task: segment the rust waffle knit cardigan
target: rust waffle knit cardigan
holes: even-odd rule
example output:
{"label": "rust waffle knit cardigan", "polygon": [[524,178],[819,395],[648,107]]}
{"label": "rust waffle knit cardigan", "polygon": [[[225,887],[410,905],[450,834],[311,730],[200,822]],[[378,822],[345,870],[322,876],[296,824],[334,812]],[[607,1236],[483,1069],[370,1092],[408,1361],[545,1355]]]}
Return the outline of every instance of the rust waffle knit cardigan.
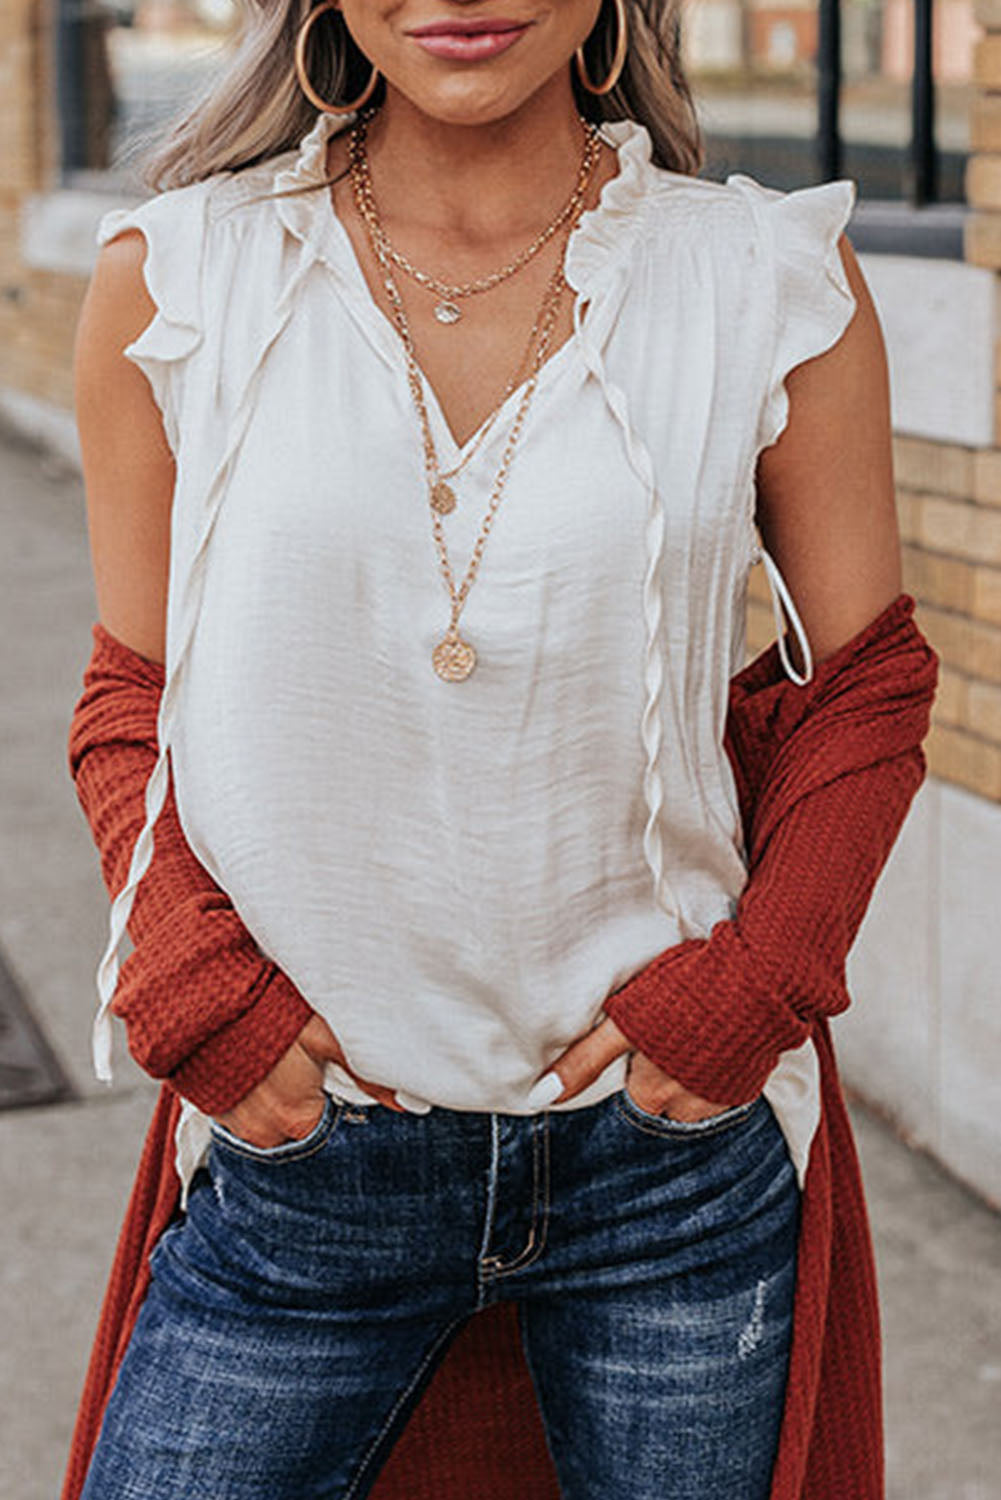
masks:
{"label": "rust waffle knit cardigan", "polygon": [[[751,874],[733,919],[657,958],[604,1004],[631,1041],[693,1090],[723,1103],[755,1095],[781,1050],[813,1037],[820,1055],[822,1110],[803,1193],[790,1372],[770,1500],[878,1500],[883,1495],[879,1323],[872,1251],[856,1153],[840,1088],[827,1018],[848,1006],[844,963],[872,890],[925,770],[921,749],[936,681],[936,658],[913,622],[913,601],[903,594],[799,688],[786,680],[773,646],[732,681],[726,740],[741,802]],[[180,1093],[211,1114],[226,1110],[261,1079],[311,1013],[288,979],[261,954],[226,898],[187,847],[171,795],[157,825],[153,863],[140,886],[129,926],[135,949],[123,966],[113,1010],[125,1021],[131,1052],[163,1085],[143,1151],[100,1318],[74,1436],[62,1500],[78,1500],[110,1387],[147,1287],[149,1251],[178,1210],[179,1186],[172,1162]],[[511,1306],[500,1304],[474,1317],[452,1344],[376,1482],[373,1500],[557,1500],[558,1492]],[[142,820],[145,780],[153,764],[162,669],[132,652],[99,626],[70,733],[70,765],[82,806],[94,832],[109,892],[120,888]]]}

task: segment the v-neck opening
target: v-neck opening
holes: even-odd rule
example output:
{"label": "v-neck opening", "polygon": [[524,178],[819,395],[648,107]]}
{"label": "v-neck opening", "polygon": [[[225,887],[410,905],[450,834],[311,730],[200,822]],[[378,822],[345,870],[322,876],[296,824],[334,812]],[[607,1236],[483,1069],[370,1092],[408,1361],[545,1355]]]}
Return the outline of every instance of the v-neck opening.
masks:
{"label": "v-neck opening", "polygon": [[[597,202],[583,212],[569,237],[565,253],[565,275],[576,303],[573,330],[541,367],[537,378],[539,390],[548,386],[578,354],[582,364],[587,360],[582,340],[582,313],[589,322],[598,312],[596,305],[623,259],[642,218],[638,210],[646,199],[652,177],[652,149],[648,131],[635,121],[615,121],[602,126],[603,139],[616,150],[618,171],[602,185]],[[326,170],[328,147],[332,134],[350,126],[350,116],[333,122],[330,116],[320,114],[292,160],[275,176],[275,186],[295,194],[277,197],[278,211],[287,229],[339,278],[347,306],[386,365],[406,379],[406,353],[392,321],[375,300],[351,238],[336,207]],[[417,368],[426,397],[429,416],[448,453],[443,466],[452,467],[463,462],[491,419],[489,412],[464,442],[458,443],[432,381],[418,363]],[[503,400],[494,421],[522,398],[529,375]],[[322,200],[312,194],[309,209],[296,191],[308,184],[323,194]]]}
{"label": "v-neck opening", "polygon": [[[481,440],[481,435],[488,424],[496,423],[503,429],[504,418],[512,407],[516,408],[523,398],[531,375],[525,377],[504,399],[500,406],[487,413],[473,432],[460,444],[456,438],[433,385],[422,368],[417,366],[430,414],[432,410],[437,423],[436,447],[439,435],[444,437],[450,450],[445,467],[450,468],[466,461],[470,452]],[[570,334],[556,350],[546,359],[538,372],[535,395],[551,380],[553,369],[576,343],[575,333],[572,329]]]}
{"label": "v-neck opening", "polygon": [[[376,342],[386,351],[392,350],[390,357],[406,378],[406,353],[398,332],[373,295],[350,235],[334,203],[332,186],[327,185],[324,192],[332,254],[339,250],[341,259],[346,263],[349,285],[356,294],[366,323],[375,332]],[[434,385],[419,361],[414,361],[434,428],[437,447],[439,438],[444,438],[449,451],[441,466],[447,469],[464,462],[486,426],[492,421],[500,422],[513,403],[518,404],[532,375],[527,375],[505,398],[496,413],[492,407],[471,434],[460,443],[447,417]],[[550,372],[578,342],[573,328],[569,335],[546,359],[538,372],[536,394],[552,378]]]}

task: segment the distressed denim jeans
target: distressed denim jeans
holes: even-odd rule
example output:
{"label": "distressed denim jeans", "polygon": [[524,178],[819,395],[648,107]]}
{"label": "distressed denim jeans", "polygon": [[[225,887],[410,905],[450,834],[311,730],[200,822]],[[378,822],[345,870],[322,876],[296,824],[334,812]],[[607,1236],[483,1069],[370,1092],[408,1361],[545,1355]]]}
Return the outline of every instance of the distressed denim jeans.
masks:
{"label": "distressed denim jeans", "polygon": [[423,1115],[328,1100],[319,1126],[304,1140],[260,1151],[215,1125],[209,1164],[195,1178],[186,1215],[165,1231],[152,1256],[153,1278],[111,1398],[84,1492],[86,1500],[356,1500],[366,1496],[433,1371],[463,1323],[497,1299],[516,1301],[521,1335],[564,1500],[767,1500],[785,1394],[800,1204],[794,1169],[771,1107],[763,1097],[693,1125],[643,1111],[625,1088],[594,1105],[524,1116],[434,1109]]}

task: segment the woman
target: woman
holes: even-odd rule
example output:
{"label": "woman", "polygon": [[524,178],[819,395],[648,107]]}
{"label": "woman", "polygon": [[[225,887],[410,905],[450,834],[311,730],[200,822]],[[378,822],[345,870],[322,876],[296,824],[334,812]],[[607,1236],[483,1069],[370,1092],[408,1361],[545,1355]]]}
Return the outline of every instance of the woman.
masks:
{"label": "woman", "polygon": [[[843,228],[855,197],[850,181],[780,195],[743,176],[700,182],[698,134],[678,59],[674,6],[625,0],[349,0],[263,7],[234,73],[164,148],[157,178],[175,189],[109,221],[79,332],[79,412],[101,625],[70,742],[73,772],[115,896],[95,1040],[99,1072],[108,1076],[110,1000],[143,1067],[167,1082],[92,1369],[67,1495],[223,1497],[459,1493],[582,1496],[876,1496],[880,1484],[872,1263],[824,1018],[844,1006],[843,958],[916,786],[935,667],[900,592],[884,349],[872,303]],[[470,1426],[483,1391],[523,1402],[525,1371],[490,1373],[512,1333],[490,1308],[516,1314],[543,1428],[478,1450]],[[737,680],[748,570],[761,558],[795,635]],[[396,1440],[437,1368],[437,1415]],[[117,970],[126,923],[136,948]]]}

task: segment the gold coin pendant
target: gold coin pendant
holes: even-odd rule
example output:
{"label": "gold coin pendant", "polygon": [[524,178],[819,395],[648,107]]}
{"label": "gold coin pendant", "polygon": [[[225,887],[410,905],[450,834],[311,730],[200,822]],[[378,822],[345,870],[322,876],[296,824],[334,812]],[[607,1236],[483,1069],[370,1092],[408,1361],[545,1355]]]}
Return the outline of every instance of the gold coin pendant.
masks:
{"label": "gold coin pendant", "polygon": [[444,480],[438,479],[432,487],[430,498],[431,507],[440,515],[450,514],[456,507],[456,497],[452,488]]}
{"label": "gold coin pendant", "polygon": [[434,670],[444,681],[459,682],[468,678],[476,666],[477,658],[475,650],[470,644],[457,635],[451,635],[442,640],[434,649],[432,659]]}

